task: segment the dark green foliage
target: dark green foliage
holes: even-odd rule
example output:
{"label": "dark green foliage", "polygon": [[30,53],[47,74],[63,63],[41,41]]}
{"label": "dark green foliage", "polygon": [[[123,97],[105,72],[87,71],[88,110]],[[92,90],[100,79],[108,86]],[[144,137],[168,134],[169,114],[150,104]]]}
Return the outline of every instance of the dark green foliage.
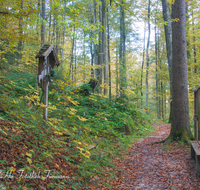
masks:
{"label": "dark green foliage", "polygon": [[[1,78],[5,79],[0,84],[0,93],[2,93],[5,91],[9,91],[9,95],[16,97],[24,95],[25,95],[29,92],[26,90],[30,89],[31,91],[30,86],[35,88],[36,84],[36,75],[34,75],[30,73],[25,71],[23,72],[18,69],[10,69],[3,75],[1,75]],[[2,72],[4,72],[3,70]],[[33,89],[32,91],[34,91]]]}
{"label": "dark green foliage", "polygon": [[55,69],[51,68],[50,74],[51,72],[51,77],[54,77],[55,75]]}

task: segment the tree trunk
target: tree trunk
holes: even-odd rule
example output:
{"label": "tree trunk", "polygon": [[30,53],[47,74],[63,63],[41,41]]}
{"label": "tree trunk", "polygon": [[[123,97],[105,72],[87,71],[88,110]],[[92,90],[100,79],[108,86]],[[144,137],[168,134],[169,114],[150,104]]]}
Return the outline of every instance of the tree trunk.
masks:
{"label": "tree trunk", "polygon": [[187,60],[191,59],[190,58],[190,49],[189,48],[190,44],[190,40],[188,36],[189,35],[188,31],[189,33],[189,27],[190,23],[189,25],[189,20],[188,5],[188,0],[186,3],[186,31],[187,45]]}
{"label": "tree trunk", "polygon": [[75,67],[74,68],[74,83],[76,87],[76,81],[77,83],[76,79],[77,81],[76,76],[77,70],[77,66],[76,53],[76,40],[75,38],[74,45],[74,60],[75,58],[74,63]]}
{"label": "tree trunk", "polygon": [[149,53],[148,55],[150,40],[150,0],[148,0],[148,38],[147,42],[146,55],[147,60],[146,75],[146,108],[147,112],[149,108],[148,107],[148,98],[149,94],[148,89],[149,91],[148,86],[148,82],[149,66]]}
{"label": "tree trunk", "polygon": [[[22,22],[23,24],[23,20],[22,16],[20,16],[19,23],[19,35],[18,50],[18,65],[21,63],[22,59],[22,48],[23,50],[22,44],[23,46],[22,41],[23,29]],[[21,7],[20,5],[21,10],[20,11],[22,15],[23,7],[23,0],[21,0]]]}
{"label": "tree trunk", "polygon": [[75,37],[75,33],[76,31],[74,26],[73,29],[73,34],[72,43],[71,54],[70,67],[68,80],[69,82],[68,83],[69,85],[73,83],[72,78],[73,78],[72,74],[73,76],[73,67],[74,53],[74,45]]}
{"label": "tree trunk", "polygon": [[156,106],[157,114],[157,118],[159,118],[159,108],[158,93],[158,81],[159,83],[158,78],[158,58],[157,43],[157,31],[156,24],[157,24],[155,19],[155,53],[156,61],[155,59],[156,65]]}
{"label": "tree trunk", "polygon": [[162,72],[161,73],[162,69],[162,59],[160,49],[161,51],[160,44],[160,36],[158,35],[160,35],[158,32],[157,41],[157,50],[158,62],[157,66],[158,70],[158,114],[160,119],[162,116],[162,109],[161,104],[162,106],[162,101],[161,97],[162,95],[161,88]]}
{"label": "tree trunk", "polygon": [[170,3],[166,0],[162,0],[163,16],[164,21],[168,23],[164,25],[165,33],[166,47],[167,51],[168,65],[169,70],[170,84],[170,92],[172,97],[172,28],[171,24],[170,7]]}
{"label": "tree trunk", "polygon": [[[98,66],[97,73],[98,71],[97,76],[98,84],[99,92],[102,93],[102,75],[103,59],[103,43],[102,45],[103,39],[103,34],[102,29],[99,29],[99,54],[98,59],[99,57],[98,64],[99,64]],[[103,3],[101,3],[101,5],[99,7],[99,20],[102,26],[102,11]]]}
{"label": "tree trunk", "polygon": [[58,29],[59,31],[58,26],[58,17],[56,15],[56,27],[55,25],[56,29],[56,52],[58,55],[58,51],[59,37],[59,33]]}
{"label": "tree trunk", "polygon": [[83,63],[84,67],[83,68],[83,80],[85,84],[86,80],[86,71],[85,73],[86,67],[86,53],[85,49],[86,45],[85,46],[86,42],[86,39],[85,41],[86,36],[86,32],[84,31],[83,30],[84,36],[84,40],[83,45],[84,43],[83,48]]}
{"label": "tree trunk", "polygon": [[163,81],[161,81],[161,115],[163,120],[164,118],[164,96],[163,98],[164,94]]}
{"label": "tree trunk", "polygon": [[144,22],[144,35],[143,50],[143,56],[142,61],[141,76],[141,83],[140,81],[141,85],[140,83],[141,87],[141,106],[143,106],[143,70],[144,66],[145,54],[145,41],[146,27],[146,22]]}
{"label": "tree trunk", "polygon": [[109,24],[108,9],[107,10],[107,35],[108,33],[107,39],[108,53],[108,58],[109,72],[109,98],[111,102],[111,64],[110,60],[111,62],[110,57],[110,33]]}
{"label": "tree trunk", "polygon": [[195,29],[194,25],[194,21],[193,10],[192,11],[192,23],[193,29],[192,27],[193,37],[193,49],[194,63],[194,73],[197,73],[197,67],[196,62],[197,64],[196,55],[196,46],[195,35],[195,31],[194,27]]}
{"label": "tree trunk", "polygon": [[[94,48],[93,47],[94,51],[94,63],[95,67],[99,66],[98,65],[98,57],[97,44],[95,43],[93,44]],[[96,0],[93,0],[93,24],[96,25]],[[99,73],[97,68],[96,67],[94,70],[94,75],[97,79],[98,77],[98,73]],[[96,30],[94,32],[94,37],[96,38],[97,37]]]}
{"label": "tree trunk", "polygon": [[174,138],[180,137],[178,138],[182,139],[191,135],[191,133],[189,123],[188,97],[188,92],[187,69],[187,50],[186,31],[186,27],[185,4],[185,0],[176,0],[174,4],[172,6],[172,18],[174,19],[178,18],[179,20],[177,22],[173,22],[172,25],[172,47],[173,53],[172,76],[173,80],[172,89],[172,115],[171,132],[171,136]]}
{"label": "tree trunk", "polygon": [[[167,51],[168,65],[169,72],[170,84],[170,94],[172,98],[172,27],[171,22],[170,7],[170,3],[166,0],[162,0],[163,17],[164,21],[168,23],[164,25],[165,33],[166,47]],[[170,103],[170,110],[169,119],[169,123],[171,123],[171,112],[172,108],[171,107],[172,103]]]}
{"label": "tree trunk", "polygon": [[106,23],[107,15],[106,17],[107,11],[106,4],[106,0],[102,0],[102,22],[101,24],[103,28],[102,35],[102,46],[103,60],[102,64],[104,69],[104,95],[107,95],[108,90],[107,86],[108,82],[108,70],[107,66],[108,68],[107,61],[107,44],[106,35],[107,37],[106,33],[107,29]]}
{"label": "tree trunk", "polygon": [[[65,25],[64,23],[63,25],[63,40],[62,47],[61,60],[61,72],[63,69],[63,65],[64,53],[64,49],[65,35]],[[64,16],[63,21],[65,24],[66,13],[66,0],[64,0]]]}
{"label": "tree trunk", "polygon": [[[51,26],[52,14],[51,16],[52,8],[52,1],[50,1],[50,5],[49,18],[49,41],[48,39],[49,43],[51,43]],[[61,65],[62,67],[62,64]]]}
{"label": "tree trunk", "polygon": [[120,66],[119,64],[120,68],[120,94],[121,96],[124,95],[124,91],[126,87],[126,66],[125,53],[126,49],[125,44],[125,21],[124,4],[124,0],[121,1],[120,10],[120,41],[119,56]]}
{"label": "tree trunk", "polygon": [[93,35],[91,30],[90,35],[90,47],[91,61],[91,76],[90,74],[91,78],[94,78],[94,55],[93,51],[94,53],[93,46],[93,39],[92,41]]}
{"label": "tree trunk", "polygon": [[56,11],[56,6],[54,6],[53,15],[53,32],[52,39],[52,43],[55,43],[55,39],[56,27],[56,22],[57,18]]}
{"label": "tree trunk", "polygon": [[45,18],[45,13],[46,9],[45,4],[45,0],[42,0],[42,17],[41,32],[41,45],[43,46],[45,43],[45,22],[44,24]]}
{"label": "tree trunk", "polygon": [[119,57],[118,52],[118,47],[116,47],[116,97],[118,97],[119,93],[119,87],[118,89],[119,85],[119,64],[118,55]]}

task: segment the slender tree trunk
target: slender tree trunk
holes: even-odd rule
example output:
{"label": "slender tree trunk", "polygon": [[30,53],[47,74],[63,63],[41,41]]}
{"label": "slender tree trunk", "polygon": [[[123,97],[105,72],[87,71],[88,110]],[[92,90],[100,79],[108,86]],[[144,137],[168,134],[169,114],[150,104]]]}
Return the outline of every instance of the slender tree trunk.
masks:
{"label": "slender tree trunk", "polygon": [[106,21],[107,17],[106,14],[107,16],[106,0],[102,0],[102,25],[103,29],[102,34],[102,46],[103,60],[104,76],[104,95],[107,95],[108,91],[108,72],[107,55],[107,39],[106,41],[107,35],[107,25]]}
{"label": "slender tree trunk", "polygon": [[[94,78],[94,53],[92,52],[94,52],[93,48],[94,42],[93,38],[94,40],[94,34],[92,29],[90,32],[90,46],[89,44],[90,48],[91,62],[91,75],[90,73],[91,78]],[[93,24],[93,22],[94,18],[90,15],[88,19],[89,19],[91,24]],[[91,13],[92,11],[91,5],[90,4],[89,7]]]}
{"label": "slender tree trunk", "polygon": [[124,0],[121,1],[120,10],[120,44],[119,53],[120,69],[120,94],[121,96],[124,95],[124,91],[126,87],[126,66],[125,53],[126,49],[125,44],[125,21],[124,4]]}
{"label": "slender tree trunk", "polygon": [[[123,38],[122,47],[122,52],[123,68],[123,86],[126,90],[127,85],[126,87],[127,84],[126,83],[126,59],[125,55],[126,51],[126,47],[125,40],[126,42],[125,29],[125,13],[124,9],[125,8],[121,9],[122,13],[121,11],[122,21],[122,40]],[[124,0],[122,0],[122,5],[124,5]],[[122,8],[122,6],[120,7]]]}
{"label": "slender tree trunk", "polygon": [[162,119],[164,119],[164,96],[163,98],[164,94],[163,81],[161,81],[161,96],[162,94],[161,99],[161,109],[162,107],[161,111]]}
{"label": "slender tree trunk", "polygon": [[[40,13],[41,9],[40,4],[40,0],[38,0],[37,7],[37,15],[40,19],[41,13],[41,11]],[[41,32],[41,23],[39,22],[37,22],[37,28],[36,32],[37,36],[41,35],[39,33],[39,29]]]}
{"label": "slender tree trunk", "polygon": [[158,59],[157,44],[157,31],[156,24],[157,24],[155,19],[155,53],[156,61],[155,59],[156,65],[156,106],[157,114],[157,118],[159,118],[159,106],[158,103],[159,105],[158,96]]}
{"label": "slender tree trunk", "polygon": [[107,10],[107,31],[108,35],[107,38],[107,42],[108,46],[107,44],[108,48],[108,59],[109,73],[109,98],[111,102],[111,67],[110,52],[110,32],[109,23],[108,8]]}
{"label": "slender tree trunk", "polygon": [[[65,35],[65,24],[63,24],[63,37],[62,46],[61,61],[61,72],[63,70],[63,66],[64,54],[64,49]],[[66,0],[64,0],[64,14],[63,23],[65,23],[66,15]]]}
{"label": "slender tree trunk", "polygon": [[45,0],[42,0],[42,17],[41,32],[41,45],[43,46],[45,43],[45,22],[44,24],[45,18],[45,10],[46,12]]}
{"label": "slender tree trunk", "polygon": [[59,33],[58,29],[59,31],[58,26],[58,19],[56,15],[56,27],[55,25],[56,29],[56,51],[58,55],[58,50],[59,46],[58,48],[59,44]]}
{"label": "slender tree trunk", "polygon": [[147,60],[146,75],[146,108],[148,112],[148,98],[149,94],[148,90],[149,91],[148,87],[148,83],[149,67],[149,53],[148,55],[150,40],[150,0],[148,0],[148,38],[147,43],[146,54]]}
{"label": "slender tree trunk", "polygon": [[86,34],[84,30],[84,39],[83,52],[83,64],[84,66],[83,73],[84,71],[83,75],[84,84],[86,80],[86,71],[85,73],[86,65],[86,55],[85,46],[86,42],[85,37],[86,39]]}
{"label": "slender tree trunk", "polygon": [[145,54],[145,41],[146,27],[146,22],[144,22],[144,35],[143,50],[143,55],[142,62],[141,75],[141,79],[140,83],[141,87],[141,106],[143,106],[143,70],[144,66]]}
{"label": "slender tree trunk", "polygon": [[190,50],[189,48],[190,44],[190,40],[188,36],[189,32],[188,34],[189,30],[189,20],[188,5],[188,0],[185,5],[186,5],[186,31],[187,45],[187,58],[189,61],[190,57]]}
{"label": "slender tree trunk", "polygon": [[[97,44],[95,43],[93,44],[94,54],[94,63],[95,67],[99,66],[98,65],[98,57]],[[96,0],[93,0],[93,24],[96,25]],[[99,72],[97,68],[96,67],[94,70],[94,75],[97,79],[98,78],[98,74]],[[96,38],[97,37],[96,30],[94,32],[94,37]]]}
{"label": "slender tree trunk", "polygon": [[[102,93],[102,75],[103,59],[103,34],[102,29],[99,29],[99,56],[98,56],[99,58],[98,63],[99,63],[98,67],[99,66],[97,75],[98,83],[99,92]],[[103,3],[102,2],[99,8],[99,20],[102,26],[102,10],[103,8],[102,9],[103,4],[102,6]]]}
{"label": "slender tree trunk", "polygon": [[77,70],[77,66],[76,53],[76,40],[75,38],[74,45],[74,59],[75,57],[74,64],[75,65],[74,72],[74,81],[76,87],[76,81],[77,83],[76,79],[77,81],[76,76]]}
{"label": "slender tree trunk", "polygon": [[74,26],[73,28],[73,36],[72,41],[71,56],[70,64],[69,77],[69,83],[68,81],[69,85],[73,83],[74,82],[70,80],[73,80],[70,78],[73,78],[72,74],[73,76],[73,68],[74,54],[74,45],[75,37],[75,33],[76,31]]}
{"label": "slender tree trunk", "polygon": [[[171,20],[170,7],[170,3],[166,0],[162,0],[163,17],[164,21],[165,21],[168,23],[164,25],[165,33],[166,47],[167,51],[168,65],[169,72],[170,84],[170,96],[172,97],[172,66],[172,29]],[[172,107],[171,109],[172,103],[170,103],[170,110],[169,119],[169,123],[171,123],[171,113]]]}
{"label": "slender tree trunk", "polygon": [[172,97],[172,29],[171,22],[170,9],[170,5],[168,1],[166,0],[162,0],[163,16],[164,21],[165,21],[168,23],[164,25],[165,31],[166,48],[167,50],[168,66],[169,70],[170,84],[170,92]]}
{"label": "slender tree trunk", "polygon": [[180,20],[177,22],[173,22],[172,25],[172,45],[173,53],[172,76],[173,80],[172,91],[172,115],[171,132],[171,136],[175,138],[179,137],[180,138],[187,137],[185,136],[190,136],[191,133],[189,124],[189,120],[188,97],[188,92],[187,69],[187,50],[186,31],[186,27],[185,4],[185,0],[176,0],[174,4],[172,6],[172,18],[174,19],[178,18]]}
{"label": "slender tree trunk", "polygon": [[[19,23],[19,35],[18,50],[18,65],[21,63],[22,59],[22,51],[23,47],[21,46],[23,46],[22,42],[23,28],[23,20],[22,16],[20,16]],[[22,15],[23,7],[23,0],[21,0],[21,4],[20,8],[21,8],[20,12]]]}
{"label": "slender tree trunk", "polygon": [[[52,14],[51,16],[52,10],[52,1],[50,0],[50,5],[49,18],[49,40],[47,41],[51,42],[51,28]],[[62,67],[62,64],[61,65]]]}
{"label": "slender tree trunk", "polygon": [[161,100],[162,93],[161,88],[162,72],[162,59],[160,53],[161,55],[160,51],[161,47],[160,49],[160,42],[159,35],[160,35],[158,31],[157,42],[157,52],[158,62],[157,66],[158,70],[158,114],[160,119],[162,116],[162,98]]}
{"label": "slender tree trunk", "polygon": [[94,75],[94,59],[93,46],[92,37],[93,39],[92,31],[90,34],[90,47],[91,61],[91,76],[93,79]]}
{"label": "slender tree trunk", "polygon": [[192,27],[193,37],[193,49],[194,63],[194,73],[197,73],[197,69],[196,62],[197,64],[196,55],[196,46],[195,35],[194,22],[193,9],[192,12],[192,23],[193,29]]}
{"label": "slender tree trunk", "polygon": [[116,97],[118,97],[119,93],[119,87],[118,89],[119,83],[119,64],[118,55],[119,57],[118,53],[118,49],[116,46]]}
{"label": "slender tree trunk", "polygon": [[53,17],[53,32],[52,39],[52,43],[55,43],[55,39],[56,27],[56,22],[57,18],[56,11],[56,6],[54,6]]}

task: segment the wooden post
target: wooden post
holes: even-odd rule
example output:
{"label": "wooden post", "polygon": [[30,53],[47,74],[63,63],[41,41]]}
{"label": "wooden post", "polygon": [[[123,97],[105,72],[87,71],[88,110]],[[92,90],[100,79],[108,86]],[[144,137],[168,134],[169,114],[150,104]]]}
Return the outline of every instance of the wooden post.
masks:
{"label": "wooden post", "polygon": [[197,139],[199,142],[200,138],[200,100],[199,102],[200,98],[200,89],[198,89],[197,92],[197,97],[196,95],[197,99],[196,97],[197,101],[197,113],[196,113],[198,117],[198,123],[197,121],[198,124],[197,130],[198,138]]}
{"label": "wooden post", "polygon": [[194,92],[194,137],[196,141],[197,139],[197,117],[198,109],[197,111],[198,106],[197,101],[197,92]]}
{"label": "wooden post", "polygon": [[[43,109],[43,118],[46,122],[48,119],[48,108],[46,106],[48,106],[48,88],[49,82],[46,77],[43,78],[43,82],[44,88],[43,86],[44,92],[44,102],[43,102],[45,106],[44,108]],[[44,70],[45,70],[44,75],[45,77],[46,75],[49,71],[49,65],[48,67],[49,60],[48,60],[44,67],[45,67]]]}
{"label": "wooden post", "polygon": [[49,82],[48,81],[44,81],[44,102],[45,108],[43,108],[43,118],[46,122],[48,119],[48,108],[45,106],[48,106],[48,84]]}

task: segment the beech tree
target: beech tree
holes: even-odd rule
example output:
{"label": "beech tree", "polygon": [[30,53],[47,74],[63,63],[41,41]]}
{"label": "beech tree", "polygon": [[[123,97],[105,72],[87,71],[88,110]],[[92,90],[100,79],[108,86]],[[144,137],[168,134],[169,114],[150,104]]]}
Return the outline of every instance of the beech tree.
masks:
{"label": "beech tree", "polygon": [[[19,38],[18,49],[18,64],[20,64],[22,57],[22,44],[23,46],[22,41],[23,27],[22,25],[23,21],[22,15],[21,17],[20,15],[19,24],[19,30],[20,38],[19,36],[20,40]],[[21,8],[20,6],[21,10],[20,13],[23,9],[23,0],[21,0]]]}
{"label": "beech tree", "polygon": [[124,0],[121,1],[120,10],[120,39],[119,50],[120,72],[120,95],[122,95],[124,94],[124,90],[126,87],[126,60],[125,56],[126,46],[125,41],[126,37],[125,32],[125,14],[124,7],[125,3],[124,5]]}
{"label": "beech tree", "polygon": [[187,52],[186,29],[186,23],[185,4],[185,0],[176,0],[174,4],[172,6],[172,18],[177,20],[176,21],[172,23],[172,47],[173,53],[172,76],[173,80],[172,87],[172,115],[171,132],[171,136],[175,138],[179,137],[182,138],[189,136],[191,133],[189,123],[188,97],[188,90],[187,67]]}
{"label": "beech tree", "polygon": [[42,0],[42,16],[41,31],[41,45],[43,46],[45,43],[45,22],[44,24],[45,18],[45,0]]}
{"label": "beech tree", "polygon": [[150,37],[150,31],[151,33],[150,24],[150,0],[148,2],[148,38],[147,43],[146,54],[147,64],[146,62],[147,67],[146,68],[146,108],[148,111],[148,106],[149,106],[148,102],[149,94],[149,81],[148,83],[149,77],[149,53]]}

